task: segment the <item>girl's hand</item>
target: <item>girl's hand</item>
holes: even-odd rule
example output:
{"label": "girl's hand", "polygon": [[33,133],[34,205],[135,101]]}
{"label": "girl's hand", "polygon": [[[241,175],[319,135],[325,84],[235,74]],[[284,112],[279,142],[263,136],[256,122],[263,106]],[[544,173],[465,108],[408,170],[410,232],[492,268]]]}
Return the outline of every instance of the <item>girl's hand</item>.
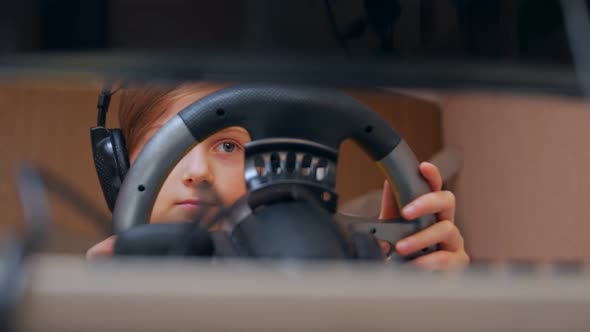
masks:
{"label": "girl's hand", "polygon": [[117,236],[113,235],[104,240],[90,248],[86,253],[86,258],[90,259],[98,257],[113,256],[114,252],[114,246],[116,237]]}
{"label": "girl's hand", "polygon": [[[454,223],[455,211],[455,195],[449,191],[442,191],[442,181],[440,173],[437,167],[431,163],[423,162],[420,166],[420,171],[429,184],[432,192],[421,196],[408,204],[402,209],[401,214],[406,220],[412,220],[427,214],[436,214],[438,222],[423,230],[413,235],[398,241],[395,245],[396,252],[403,256],[411,254],[424,248],[439,244],[441,249],[415,259],[410,263],[428,270],[445,270],[464,266],[468,264],[470,259],[464,249],[464,240],[459,230]],[[397,219],[400,215],[389,183],[385,181],[379,219]],[[385,254],[392,250],[389,243],[381,240],[380,245]]]}

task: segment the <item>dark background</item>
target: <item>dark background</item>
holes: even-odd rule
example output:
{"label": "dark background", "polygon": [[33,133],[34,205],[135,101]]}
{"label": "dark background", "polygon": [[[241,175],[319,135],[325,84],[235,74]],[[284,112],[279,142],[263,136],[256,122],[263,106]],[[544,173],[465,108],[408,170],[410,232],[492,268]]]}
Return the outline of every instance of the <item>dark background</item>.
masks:
{"label": "dark background", "polygon": [[515,61],[570,64],[571,60],[559,2],[552,0],[358,0],[305,0],[295,1],[245,0],[189,1],[175,0],[84,0],[22,0],[4,2],[0,17],[0,54],[63,52],[161,50],[251,52],[291,52],[318,55],[345,55],[347,49],[350,55],[376,56],[394,59],[451,57],[461,59],[492,59],[496,61]]}

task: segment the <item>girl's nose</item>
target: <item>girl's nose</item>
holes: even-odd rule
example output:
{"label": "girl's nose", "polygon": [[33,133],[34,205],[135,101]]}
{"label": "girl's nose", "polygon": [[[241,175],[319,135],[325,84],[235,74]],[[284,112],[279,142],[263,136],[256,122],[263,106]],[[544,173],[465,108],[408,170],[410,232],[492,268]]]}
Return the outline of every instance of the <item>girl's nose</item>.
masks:
{"label": "girl's nose", "polygon": [[182,180],[185,186],[199,186],[203,182],[207,182],[208,184],[212,184],[214,178],[211,170],[210,163],[205,152],[197,146],[194,148],[180,161],[183,173],[182,174]]}

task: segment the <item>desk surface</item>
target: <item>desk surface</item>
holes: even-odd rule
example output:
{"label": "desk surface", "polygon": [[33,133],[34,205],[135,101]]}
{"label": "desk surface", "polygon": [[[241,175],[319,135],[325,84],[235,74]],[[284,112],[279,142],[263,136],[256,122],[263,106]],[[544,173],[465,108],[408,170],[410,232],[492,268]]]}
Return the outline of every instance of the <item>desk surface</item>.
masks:
{"label": "desk surface", "polygon": [[18,327],[28,331],[137,331],[204,330],[227,331],[240,330],[271,331],[282,330],[343,331],[440,330],[467,331],[514,329],[580,331],[590,327],[590,274],[586,267],[572,273],[558,273],[550,266],[539,266],[534,270],[514,270],[507,266],[491,266],[486,269],[472,269],[456,273],[434,274],[400,269],[391,265],[301,264],[249,262],[218,262],[178,261],[156,262],[124,260],[87,262],[80,257],[47,255],[33,258],[26,268],[26,295],[18,310]]}

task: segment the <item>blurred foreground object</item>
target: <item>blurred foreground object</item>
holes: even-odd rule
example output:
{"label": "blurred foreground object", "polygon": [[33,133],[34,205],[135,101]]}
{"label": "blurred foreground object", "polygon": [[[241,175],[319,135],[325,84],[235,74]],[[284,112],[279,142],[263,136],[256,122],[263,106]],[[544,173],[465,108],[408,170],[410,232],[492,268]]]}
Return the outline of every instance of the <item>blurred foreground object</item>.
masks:
{"label": "blurred foreground object", "polygon": [[580,331],[590,326],[590,305],[589,270],[586,266],[526,265],[505,265],[473,266],[468,270],[454,273],[434,274],[384,265],[331,263],[315,264],[222,261],[215,264],[191,260],[189,264],[183,260],[162,262],[142,260],[116,260],[89,262],[70,256],[38,256],[28,265],[31,276],[26,300],[19,308],[19,327],[27,331],[159,331],[163,330],[270,331],[284,330],[289,331],[313,330],[330,331],[413,331],[422,330],[487,331],[491,330]]}

